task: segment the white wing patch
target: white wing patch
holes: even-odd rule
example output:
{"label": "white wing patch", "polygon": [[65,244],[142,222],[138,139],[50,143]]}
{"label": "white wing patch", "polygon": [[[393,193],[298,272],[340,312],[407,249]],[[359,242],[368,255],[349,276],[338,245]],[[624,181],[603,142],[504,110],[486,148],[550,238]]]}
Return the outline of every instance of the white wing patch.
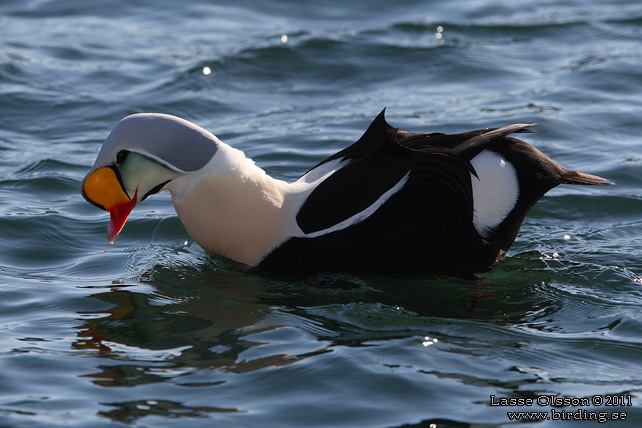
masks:
{"label": "white wing patch", "polygon": [[494,228],[502,222],[515,206],[519,195],[519,184],[514,166],[500,155],[492,151],[484,150],[470,161],[478,175],[479,179],[471,174],[474,206],[473,221],[476,230],[485,238],[489,236]]}
{"label": "white wing patch", "polygon": [[321,182],[337,171],[344,167],[346,165],[350,163],[350,161],[343,158],[339,158],[325,163],[309,171],[304,175],[297,180],[297,183],[317,184]]}
{"label": "white wing patch", "polygon": [[307,234],[302,235],[299,237],[313,238],[337,231],[341,230],[358,223],[369,217],[373,214],[391,197],[396,193],[401,190],[408,180],[409,174],[408,172],[398,183],[380,196],[374,203],[364,210],[328,228]]}

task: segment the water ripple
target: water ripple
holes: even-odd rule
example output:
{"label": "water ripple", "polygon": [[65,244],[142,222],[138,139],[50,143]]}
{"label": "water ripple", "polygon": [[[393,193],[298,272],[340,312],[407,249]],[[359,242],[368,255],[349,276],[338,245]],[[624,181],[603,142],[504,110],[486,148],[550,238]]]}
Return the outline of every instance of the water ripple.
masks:
{"label": "water ripple", "polygon": [[[555,1],[500,3],[464,1],[455,8],[447,2],[327,3],[275,1],[214,5],[209,2],[138,1],[114,7],[113,2],[7,1],[0,6],[3,34],[0,44],[0,171],[1,289],[0,362],[4,392],[0,394],[0,425],[52,426],[62,420],[69,426],[174,426],[365,426],[378,427],[506,425],[508,409],[489,406],[489,394],[513,397],[630,395],[635,405],[626,408],[629,426],[640,426],[642,326],[639,309],[642,299],[640,157],[640,5],[633,1],[576,3]],[[517,122],[539,122],[537,133],[523,137],[566,167],[602,175],[619,183],[607,188],[561,187],[548,194],[529,214],[508,257],[476,279],[343,276],[289,282],[243,274],[199,248],[184,230],[165,192],[138,206],[114,246],[106,243],[107,214],[85,203],[78,188],[110,129],[126,114],[147,110],[176,114],[198,123],[245,152],[276,177],[292,180],[319,161],[356,140],[383,106],[392,125],[413,131],[457,132]]]}

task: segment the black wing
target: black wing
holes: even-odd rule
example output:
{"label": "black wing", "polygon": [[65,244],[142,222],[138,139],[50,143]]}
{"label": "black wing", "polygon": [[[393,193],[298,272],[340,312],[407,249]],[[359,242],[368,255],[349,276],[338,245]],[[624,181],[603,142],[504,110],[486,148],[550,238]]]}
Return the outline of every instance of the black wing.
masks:
{"label": "black wing", "polygon": [[[347,156],[353,156],[352,161],[334,173],[321,183],[317,187],[309,196],[297,215],[296,219],[298,224],[305,233],[310,233],[328,228],[366,209],[380,198],[386,192],[397,184],[408,172],[411,166],[411,158],[403,153],[403,148],[393,143],[394,133],[385,135],[386,140],[381,141],[381,135],[372,135],[375,143],[362,137],[359,142],[349,148]],[[374,145],[366,154],[362,152]]]}
{"label": "black wing", "polygon": [[369,126],[360,139],[348,147],[325,159],[307,171],[304,175],[324,164],[335,159],[358,159],[368,154],[368,153],[387,141],[390,135],[397,130],[389,125],[385,119],[385,107]]}
{"label": "black wing", "polygon": [[[321,162],[314,169],[334,159],[347,159],[349,163],[333,174],[318,186],[307,199],[297,215],[296,219],[299,226],[306,234],[326,229],[363,211],[373,204],[386,192],[396,185],[409,171],[420,170],[434,155],[455,178],[449,179],[441,172],[430,179],[436,180],[438,176],[444,186],[456,186],[463,197],[470,199],[470,210],[472,210],[471,186],[462,184],[461,176],[470,173],[477,175],[468,161],[491,142],[500,139],[513,132],[529,132],[525,129],[530,125],[513,125],[501,128],[475,131],[460,134],[450,135],[437,133],[413,134],[393,128],[386,122],[384,109],[374,120],[360,139],[352,145]],[[434,164],[425,171],[437,171]]]}
{"label": "black wing", "polygon": [[457,134],[430,133],[412,134],[406,133],[405,137],[398,142],[405,147],[415,150],[423,150],[433,147],[440,147],[449,148],[469,160],[474,157],[487,147],[491,143],[503,140],[508,135],[514,133],[529,133],[534,132],[527,128],[537,125],[533,123],[531,124],[515,124],[497,128],[490,128]]}
{"label": "black wing", "polygon": [[[447,149],[438,148],[432,151],[412,153],[406,148],[403,157],[406,161],[405,175],[395,155],[391,163],[397,166],[391,170],[398,175],[385,186],[393,187],[396,179],[408,175],[405,185],[368,217],[348,227],[313,237],[296,237],[290,239],[267,255],[257,268],[268,272],[295,275],[318,271],[353,272],[375,272],[396,274],[429,273],[455,273],[472,272],[481,268],[484,253],[483,242],[472,223],[473,209],[470,163]],[[315,190],[305,205],[310,208],[296,219],[311,231],[322,230],[348,217],[351,212],[338,204],[344,201],[362,200],[362,190],[337,180],[331,181],[326,180]],[[351,164],[347,166],[366,174],[362,181],[377,180],[382,171],[366,168],[371,155],[358,160],[366,166]],[[328,207],[326,197],[341,194]],[[325,219],[329,216],[334,219],[330,222]],[[315,203],[318,211],[311,210]],[[352,205],[353,212],[360,209]]]}

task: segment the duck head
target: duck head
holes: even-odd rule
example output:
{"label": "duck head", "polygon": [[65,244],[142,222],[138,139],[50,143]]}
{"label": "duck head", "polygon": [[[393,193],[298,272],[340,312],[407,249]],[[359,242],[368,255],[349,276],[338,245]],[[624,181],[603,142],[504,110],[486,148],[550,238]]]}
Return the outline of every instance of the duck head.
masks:
{"label": "duck head", "polygon": [[113,243],[134,207],[147,197],[164,189],[167,184],[178,177],[203,168],[216,154],[220,141],[211,133],[185,120],[171,115],[146,113],[128,116],[120,121],[106,139],[93,166],[83,180],[81,190],[83,197],[92,204],[110,213],[110,223],[108,229],[108,242]]}

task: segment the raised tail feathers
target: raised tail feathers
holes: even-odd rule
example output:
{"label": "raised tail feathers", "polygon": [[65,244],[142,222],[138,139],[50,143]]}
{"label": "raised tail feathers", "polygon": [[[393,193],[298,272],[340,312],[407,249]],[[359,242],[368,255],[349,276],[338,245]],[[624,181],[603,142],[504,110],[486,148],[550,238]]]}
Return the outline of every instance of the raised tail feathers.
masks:
{"label": "raised tail feathers", "polygon": [[616,183],[612,181],[598,176],[580,172],[569,170],[565,170],[561,177],[561,183],[564,184],[589,185],[598,185],[602,186],[607,185],[616,185]]}

